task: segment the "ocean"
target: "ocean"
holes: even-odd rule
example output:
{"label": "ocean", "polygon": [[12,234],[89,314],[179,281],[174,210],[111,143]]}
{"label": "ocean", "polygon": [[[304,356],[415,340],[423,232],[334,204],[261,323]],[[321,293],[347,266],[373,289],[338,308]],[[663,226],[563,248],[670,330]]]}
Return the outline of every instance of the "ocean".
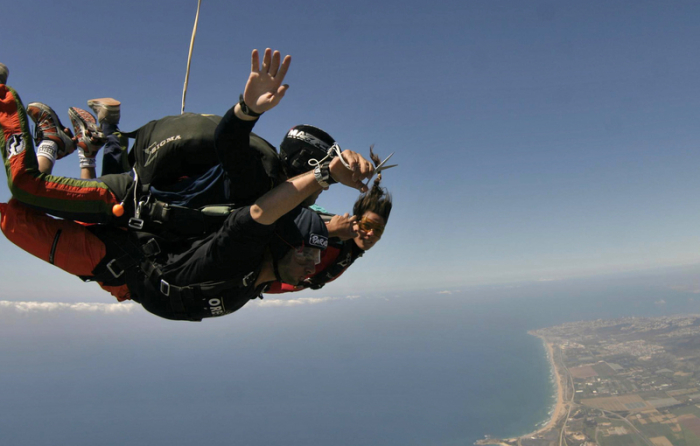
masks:
{"label": "ocean", "polygon": [[554,384],[542,342],[526,331],[576,320],[700,312],[700,302],[689,285],[678,285],[680,279],[668,272],[643,275],[443,290],[336,297],[322,291],[318,300],[301,299],[288,306],[269,298],[252,304],[233,315],[200,323],[179,323],[160,320],[140,310],[124,314],[61,310],[24,312],[0,309],[0,444],[28,446],[50,444],[93,445],[335,445],[469,445],[486,435],[508,437],[532,432],[547,419],[554,400]]}

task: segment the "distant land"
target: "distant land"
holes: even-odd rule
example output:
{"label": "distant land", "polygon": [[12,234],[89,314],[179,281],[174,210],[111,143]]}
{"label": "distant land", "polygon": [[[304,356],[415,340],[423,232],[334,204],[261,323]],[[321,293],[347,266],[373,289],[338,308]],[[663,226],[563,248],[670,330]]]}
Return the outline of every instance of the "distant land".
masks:
{"label": "distant land", "polygon": [[550,420],[541,430],[520,437],[504,439],[487,437],[474,443],[478,445],[540,446],[700,446],[700,314],[649,318],[631,317],[612,320],[600,320],[570,323],[528,332],[542,339],[546,346],[558,389],[557,401]]}

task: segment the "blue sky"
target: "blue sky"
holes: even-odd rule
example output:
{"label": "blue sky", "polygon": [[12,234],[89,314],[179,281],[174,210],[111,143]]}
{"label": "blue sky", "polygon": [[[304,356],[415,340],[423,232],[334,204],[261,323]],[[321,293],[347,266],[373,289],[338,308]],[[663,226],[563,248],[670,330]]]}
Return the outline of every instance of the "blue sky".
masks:
{"label": "blue sky", "polygon": [[[489,2],[303,2],[260,1],[248,4],[203,0],[188,92],[187,111],[222,114],[235,102],[246,80],[251,49],[271,47],[294,57],[287,81],[292,87],[279,107],[262,118],[255,131],[276,145],[290,126],[306,122],[326,129],[345,148],[364,151],[373,143],[380,154],[394,153],[400,167],[387,172],[384,182],[394,195],[396,205],[384,237],[331,291],[350,294],[367,289],[437,288],[496,282],[544,280],[698,262],[700,245],[697,228],[698,154],[700,96],[698,50],[700,7],[696,2]],[[122,129],[130,130],[161,116],[179,113],[188,46],[196,7],[196,1],[93,2],[75,1],[14,3],[1,32],[0,60],[11,68],[10,81],[26,102],[44,101],[56,109],[66,124],[68,106],[83,106],[92,97],[113,96],[123,101]],[[40,263],[2,240],[2,276],[10,278],[40,276],[67,295],[89,295],[77,280]],[[348,212],[356,193],[336,186],[318,201],[333,212]],[[55,173],[75,176],[77,160],[73,157],[60,161]],[[1,186],[0,199],[8,199],[7,187]],[[29,293],[41,295],[41,282]]]}
{"label": "blue sky", "polygon": [[[294,57],[287,79],[290,89],[278,108],[262,117],[255,131],[277,146],[288,128],[305,122],[326,129],[343,147],[366,152],[370,144],[401,165],[384,176],[396,204],[382,241],[338,281],[319,291],[255,301],[236,314],[196,324],[157,319],[134,304],[117,304],[108,294],[26,254],[0,236],[0,356],[0,391],[6,415],[0,422],[0,438],[19,444],[246,444],[469,444],[480,435],[521,432],[540,421],[551,389],[541,346],[526,330],[577,319],[700,312],[699,176],[700,60],[700,3],[693,1],[383,1],[238,2],[203,0],[188,92],[187,111],[222,114],[236,101],[247,79],[251,49],[270,47]],[[129,130],[179,110],[196,0],[132,1],[40,0],[6,5],[0,34],[0,61],[10,66],[10,82],[25,102],[47,102],[68,124],[66,109],[96,97],[111,96],[122,100],[122,129]],[[335,186],[318,201],[333,212],[348,212],[357,193]],[[77,175],[76,155],[58,162],[56,174]],[[6,185],[0,181],[0,201],[10,199]],[[527,410],[516,397],[530,391]]]}

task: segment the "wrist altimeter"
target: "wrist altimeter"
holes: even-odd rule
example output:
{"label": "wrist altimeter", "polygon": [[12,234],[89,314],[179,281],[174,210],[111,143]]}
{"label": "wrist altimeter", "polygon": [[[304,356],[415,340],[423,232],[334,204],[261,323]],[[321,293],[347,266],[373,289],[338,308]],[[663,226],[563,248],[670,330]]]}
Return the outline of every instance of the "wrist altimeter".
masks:
{"label": "wrist altimeter", "polygon": [[330,168],[330,161],[327,161],[316,166],[314,170],[314,175],[316,180],[321,186],[324,190],[328,189],[330,185],[338,182],[331,177]]}

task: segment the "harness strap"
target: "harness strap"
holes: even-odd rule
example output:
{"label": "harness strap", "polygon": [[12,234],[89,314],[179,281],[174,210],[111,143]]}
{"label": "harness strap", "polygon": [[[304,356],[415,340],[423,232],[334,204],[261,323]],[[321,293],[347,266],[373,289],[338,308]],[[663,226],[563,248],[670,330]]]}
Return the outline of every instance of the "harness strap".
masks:
{"label": "harness strap", "polygon": [[316,275],[307,279],[303,283],[306,287],[316,290],[321,289],[326,283],[331,281],[338,277],[342,273],[351,265],[352,265],[357,258],[361,257],[364,253],[363,251],[357,252],[353,249],[354,243],[350,240],[343,243],[340,252],[332,264]]}
{"label": "harness strap", "polygon": [[163,273],[161,269],[155,262],[146,260],[141,265],[141,271],[151,283],[160,293],[163,300],[167,300],[174,316],[180,319],[195,321],[200,321],[202,318],[192,317],[187,310],[184,299],[189,297],[184,291],[184,287],[179,287],[169,284],[161,278]]}
{"label": "harness strap", "polygon": [[158,225],[158,232],[169,231],[179,236],[198,235],[208,232],[213,227],[219,227],[230,213],[235,209],[233,205],[214,205],[196,209],[174,205],[150,198],[152,199],[140,202],[138,207],[140,227],[134,229],[141,229],[146,226],[153,225]]}
{"label": "harness strap", "polygon": [[[255,270],[242,277],[225,281],[215,282],[205,282],[183,286],[179,286],[171,284],[162,278],[162,274],[154,274],[149,278],[152,284],[168,302],[173,313],[179,318],[194,321],[199,321],[203,318],[196,313],[200,306],[203,308],[207,306],[206,302],[213,298],[220,301],[223,299],[222,295],[228,290],[232,288],[244,287],[249,285],[248,281],[255,275]],[[225,314],[222,306],[220,315]]]}
{"label": "harness strap", "polygon": [[126,284],[126,279],[124,273],[140,265],[151,264],[154,262],[143,260],[148,260],[161,252],[159,244],[155,238],[148,239],[146,243],[140,245],[132,241],[127,234],[123,234],[123,237],[112,237],[108,236],[100,237],[100,239],[105,245],[107,253],[94,269],[91,276],[79,276],[84,281],[97,281],[109,286],[116,286]]}

